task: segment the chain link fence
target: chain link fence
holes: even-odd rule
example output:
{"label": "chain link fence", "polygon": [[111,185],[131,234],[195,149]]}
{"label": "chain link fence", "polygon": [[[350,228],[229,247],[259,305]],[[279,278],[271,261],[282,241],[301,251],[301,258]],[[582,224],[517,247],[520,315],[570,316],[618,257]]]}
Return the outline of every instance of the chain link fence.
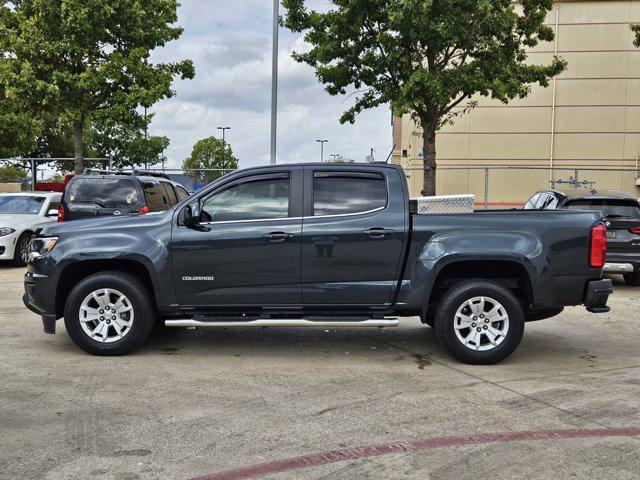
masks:
{"label": "chain link fence", "polygon": [[[560,167],[560,168],[493,166],[489,167],[438,167],[436,175],[436,189],[438,195],[463,194],[474,194],[476,206],[484,209],[519,207],[523,205],[536,190],[549,188],[568,189],[580,188],[591,189],[608,189],[625,191],[635,197],[640,197],[640,173],[639,169],[581,168]],[[419,167],[406,167],[405,170],[411,197],[420,196],[423,185],[423,169]]]}
{"label": "chain link fence", "polygon": [[[626,191],[635,197],[640,197],[640,168],[589,168],[559,167],[551,169],[545,167],[479,166],[470,167],[460,166],[441,166],[436,170],[437,195],[474,194],[477,208],[514,208],[522,206],[536,190],[548,188],[560,188],[610,189]],[[73,169],[73,159],[51,158],[21,159],[0,159],[0,166],[7,163],[21,165],[30,173],[28,177],[19,181],[23,190],[34,190],[47,174],[55,173],[55,169],[51,166],[54,161],[59,165],[69,163],[67,171]],[[166,173],[171,179],[181,184],[191,192],[195,191],[225,174],[230,173],[234,169],[185,169],[151,166],[150,170]],[[420,196],[423,186],[423,168],[419,166],[409,166],[404,168],[411,197]],[[108,159],[86,159],[96,166],[111,164]],[[33,171],[37,180],[33,183]]]}

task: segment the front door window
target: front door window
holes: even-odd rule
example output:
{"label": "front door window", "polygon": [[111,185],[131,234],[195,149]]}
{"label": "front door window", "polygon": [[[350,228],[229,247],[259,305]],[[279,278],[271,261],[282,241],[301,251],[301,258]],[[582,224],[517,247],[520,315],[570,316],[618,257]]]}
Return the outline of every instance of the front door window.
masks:
{"label": "front door window", "polygon": [[270,179],[257,179],[236,184],[216,193],[205,200],[202,208],[204,222],[222,222],[285,218],[289,216],[289,195],[290,183],[289,178],[272,178]]}

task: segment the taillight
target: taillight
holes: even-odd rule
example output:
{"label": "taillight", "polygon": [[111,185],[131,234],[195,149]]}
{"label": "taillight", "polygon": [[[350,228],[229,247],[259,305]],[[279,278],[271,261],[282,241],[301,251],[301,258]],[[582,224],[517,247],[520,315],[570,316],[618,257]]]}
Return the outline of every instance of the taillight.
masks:
{"label": "taillight", "polygon": [[591,232],[590,253],[590,267],[603,267],[606,262],[606,253],[607,247],[606,232],[606,228],[604,224],[599,224],[592,228]]}
{"label": "taillight", "polygon": [[633,234],[635,234],[640,235],[640,227],[633,227],[628,230]]}
{"label": "taillight", "polygon": [[62,205],[60,205],[58,209],[58,213],[57,222],[62,222],[64,219],[64,209]]}
{"label": "taillight", "polygon": [[149,208],[146,205],[139,209],[139,214],[145,214],[149,212]]}

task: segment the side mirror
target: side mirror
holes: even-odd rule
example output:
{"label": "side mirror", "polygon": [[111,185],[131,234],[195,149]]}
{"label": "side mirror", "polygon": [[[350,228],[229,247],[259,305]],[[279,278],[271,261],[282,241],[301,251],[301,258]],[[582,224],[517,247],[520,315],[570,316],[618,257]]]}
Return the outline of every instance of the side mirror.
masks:
{"label": "side mirror", "polygon": [[58,213],[59,213],[57,209],[51,209],[47,211],[46,217],[58,217]]}
{"label": "side mirror", "polygon": [[186,227],[193,228],[199,224],[201,220],[201,216],[200,207],[197,201],[186,206],[183,211],[183,223]]}

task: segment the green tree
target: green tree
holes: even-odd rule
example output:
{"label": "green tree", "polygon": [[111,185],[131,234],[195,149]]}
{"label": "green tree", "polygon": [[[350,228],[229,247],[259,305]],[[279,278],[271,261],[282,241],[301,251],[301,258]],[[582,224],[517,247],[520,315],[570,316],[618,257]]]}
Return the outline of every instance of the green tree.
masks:
{"label": "green tree", "polygon": [[5,86],[7,97],[29,111],[59,113],[73,128],[75,167],[76,173],[84,168],[85,131],[93,115],[107,112],[124,125],[135,125],[139,115],[137,109],[141,106],[149,107],[159,100],[175,95],[171,85],[174,77],[191,78],[195,75],[191,60],[154,64],[150,60],[150,52],[172,40],[179,38],[183,30],[176,26],[178,0],[13,0],[0,6],[0,81]]}
{"label": "green tree", "polygon": [[37,143],[37,138],[42,126],[40,121],[28,114],[17,110],[13,104],[6,97],[5,90],[0,83],[0,158],[4,158],[22,156],[36,147]]}
{"label": "green tree", "polygon": [[640,24],[633,24],[632,26],[631,24],[631,29],[635,36],[633,43],[635,47],[640,47]]}
{"label": "green tree", "polygon": [[151,116],[147,116],[135,125],[124,124],[102,117],[100,123],[92,124],[89,135],[91,147],[95,153],[96,157],[112,159],[112,168],[125,168],[143,165],[148,166],[159,163],[162,158],[163,151],[169,146],[170,140],[165,136],[149,136],[144,133]]}
{"label": "green tree", "polygon": [[65,177],[66,176],[58,172],[57,172],[44,179],[42,183],[64,183]]}
{"label": "green tree", "polygon": [[[183,161],[182,168],[186,170],[195,169],[223,169],[226,171],[238,169],[238,160],[233,154],[231,147],[228,143],[224,144],[220,139],[212,136],[199,140],[194,146],[191,155]],[[186,174],[192,178],[204,180],[206,182],[210,182],[222,176],[224,172],[220,171],[208,172],[191,172]]]}
{"label": "green tree", "polygon": [[11,164],[5,164],[0,166],[0,183],[4,183],[13,182],[22,179],[27,178],[31,175],[27,171],[19,166]]}
{"label": "green tree", "polygon": [[338,155],[331,155],[329,159],[325,162],[330,163],[355,163],[355,159],[349,158],[341,154],[336,154]]}
{"label": "green tree", "polygon": [[330,95],[354,93],[355,103],[342,114],[340,121],[353,123],[357,114],[366,109],[389,103],[395,115],[410,114],[422,130],[424,161],[424,195],[435,195],[436,151],[436,132],[444,125],[475,106],[474,95],[488,96],[506,103],[511,99],[526,97],[534,82],[548,87],[548,80],[564,70],[566,63],[556,56],[549,65],[534,65],[527,63],[525,48],[554,38],[553,30],[544,24],[545,16],[553,8],[554,0],[521,0],[518,7],[510,0],[330,0],[331,7],[326,13],[307,9],[304,0],[282,0],[286,13],[284,24],[293,31],[306,33],[304,37],[310,48],[293,54],[293,59],[311,65]]}

